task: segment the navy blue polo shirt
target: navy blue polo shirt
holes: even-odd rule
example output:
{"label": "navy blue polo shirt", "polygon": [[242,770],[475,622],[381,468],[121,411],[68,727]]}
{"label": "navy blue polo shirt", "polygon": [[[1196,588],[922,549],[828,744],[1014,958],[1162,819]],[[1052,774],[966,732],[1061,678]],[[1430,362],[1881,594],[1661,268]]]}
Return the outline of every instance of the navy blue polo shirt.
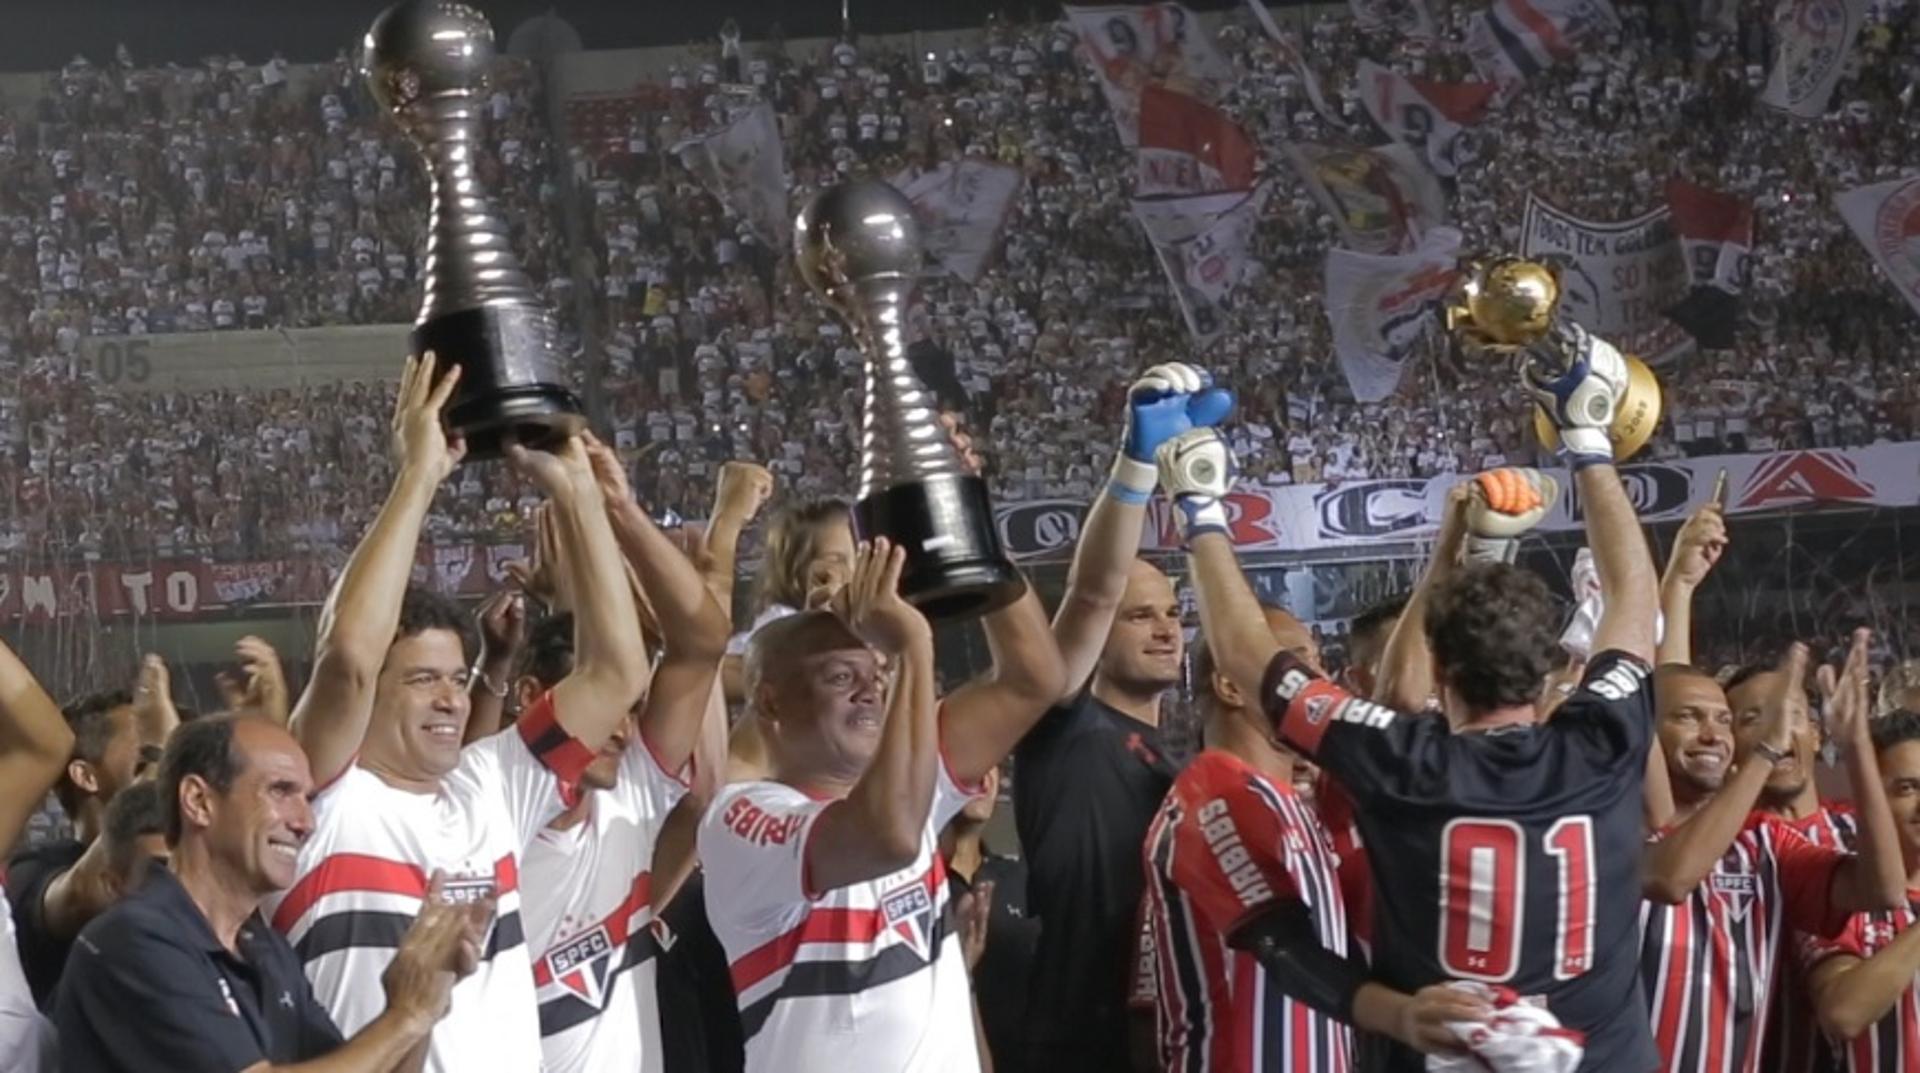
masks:
{"label": "navy blue polo shirt", "polygon": [[87,925],[76,940],[58,990],[55,1011],[63,1070],[98,1073],[236,1073],[261,1062],[292,1063],[323,1057],[344,1042],[328,1014],[316,1001],[290,944],[254,913],[236,936],[237,955],[223,947],[200,910],[165,864],[155,861],[142,888]]}

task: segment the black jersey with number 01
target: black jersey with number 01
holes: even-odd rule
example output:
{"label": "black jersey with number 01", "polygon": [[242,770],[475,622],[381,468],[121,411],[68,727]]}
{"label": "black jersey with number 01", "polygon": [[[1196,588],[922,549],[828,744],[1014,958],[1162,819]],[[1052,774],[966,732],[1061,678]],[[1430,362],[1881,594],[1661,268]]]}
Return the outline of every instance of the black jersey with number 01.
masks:
{"label": "black jersey with number 01", "polygon": [[[1353,697],[1282,651],[1269,665],[1263,689],[1264,708],[1285,741],[1311,756],[1344,785],[1352,797],[1375,877],[1374,972],[1384,983],[1407,992],[1448,979],[1477,980],[1540,998],[1565,1026],[1586,1033],[1582,1072],[1647,1073],[1658,1065],[1641,991],[1637,961],[1643,821],[1641,785],[1652,728],[1652,691],[1645,662],[1611,650],[1595,657],[1580,688],[1545,722],[1456,735],[1439,715],[1411,716]],[[1396,1072],[1424,1070],[1423,1057],[1393,1046],[1389,1056],[1364,1068]]]}

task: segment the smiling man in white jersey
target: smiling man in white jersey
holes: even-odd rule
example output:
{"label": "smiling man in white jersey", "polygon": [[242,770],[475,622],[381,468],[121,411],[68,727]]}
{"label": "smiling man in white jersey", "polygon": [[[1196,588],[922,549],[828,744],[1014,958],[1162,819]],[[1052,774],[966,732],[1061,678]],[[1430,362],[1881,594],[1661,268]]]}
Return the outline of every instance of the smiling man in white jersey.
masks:
{"label": "smiling man in white jersey", "polygon": [[[526,849],[523,870],[527,935],[533,955],[545,1073],[596,1073],[663,1068],[654,957],[662,950],[653,927],[656,902],[654,855],[666,818],[688,789],[690,761],[727,644],[729,621],[693,564],[636,504],[616,455],[590,438],[588,450],[616,536],[660,625],[662,655],[637,714],[604,744],[579,780],[583,794]],[[524,711],[574,667],[573,618],[564,614],[539,624],[531,641],[524,673],[514,684]]]}
{"label": "smiling man in white jersey", "polygon": [[520,854],[565,807],[560,786],[576,780],[646,686],[646,671],[636,609],[583,442],[570,439],[557,455],[509,448],[510,457],[551,500],[579,630],[573,671],[505,732],[461,748],[469,707],[462,616],[443,601],[406,589],[422,526],[436,489],[463,456],[464,443],[444,433],[440,414],[459,377],[457,367],[437,379],[432,355],[406,366],[393,423],[395,487],[346,567],[322,616],[313,675],[290,724],[310,758],[316,783],[314,833],[301,850],[296,884],[266,909],[302,959],[316,996],[347,1035],[378,1014],[379,981],[408,920],[418,911],[430,872],[444,870],[449,898],[496,896],[499,911],[479,970],[454,989],[451,1011],[432,1034],[425,1068],[436,1073],[538,1070],[542,1063],[532,967],[519,908]]}
{"label": "smiling man in white jersey", "polygon": [[851,579],[834,598],[833,611],[803,611],[765,626],[749,643],[745,684],[766,739],[772,777],[729,787],[718,795],[701,826],[699,842],[709,916],[728,958],[740,1007],[748,1073],[826,1073],[843,1069],[897,1073],[976,1073],[981,1067],[967,972],[947,896],[946,868],[936,852],[937,834],[1060,691],[1063,671],[1044,616],[1033,593],[987,618],[996,671],[936,704],[931,628],[896,592],[905,555],[882,540],[860,550]]}

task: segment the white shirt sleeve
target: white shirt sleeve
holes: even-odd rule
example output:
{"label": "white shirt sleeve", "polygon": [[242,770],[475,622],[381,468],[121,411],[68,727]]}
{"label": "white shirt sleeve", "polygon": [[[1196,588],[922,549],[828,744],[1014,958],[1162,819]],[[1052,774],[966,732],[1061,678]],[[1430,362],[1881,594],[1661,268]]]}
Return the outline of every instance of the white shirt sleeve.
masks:
{"label": "white shirt sleeve", "polygon": [[980,795],[982,789],[979,785],[969,788],[961,785],[952,774],[943,751],[938,759],[933,799],[929,819],[936,839],[949,821],[970,801]]}
{"label": "white shirt sleeve", "polygon": [[20,963],[17,948],[12,914],[4,893],[0,891],[0,1069],[15,1073],[51,1073],[55,1068],[54,1035],[52,1026],[38,1013]]}
{"label": "white shirt sleeve", "polygon": [[806,848],[814,822],[831,802],[811,800],[798,791],[774,782],[761,781],[732,785],[719,795],[704,816],[698,835],[698,852],[704,871],[709,913],[716,931],[773,935],[785,932],[805,916],[811,900],[806,886]]}
{"label": "white shirt sleeve", "polygon": [[[622,758],[620,781],[623,790],[642,806],[643,814],[662,820],[678,803],[688,791],[688,783],[680,776],[667,772],[658,762],[640,734],[633,734]],[[691,773],[691,761],[686,772]]]}
{"label": "white shirt sleeve", "polygon": [[556,719],[551,690],[532,705],[512,727],[467,746],[461,753],[459,772],[485,786],[498,786],[498,795],[514,825],[517,843],[524,850],[552,820],[565,811],[569,794],[595,753],[566,732]]}

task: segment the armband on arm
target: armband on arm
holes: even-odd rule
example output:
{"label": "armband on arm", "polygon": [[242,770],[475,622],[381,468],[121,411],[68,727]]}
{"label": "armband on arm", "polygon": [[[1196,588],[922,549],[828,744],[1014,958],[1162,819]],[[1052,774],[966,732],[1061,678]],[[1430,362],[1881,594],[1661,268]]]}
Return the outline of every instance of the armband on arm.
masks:
{"label": "armband on arm", "polygon": [[1355,995],[1370,978],[1361,966],[1321,944],[1305,905],[1294,900],[1277,905],[1234,930],[1228,938],[1229,946],[1252,955],[1269,973],[1269,981],[1287,996],[1341,1022],[1352,1024]]}

